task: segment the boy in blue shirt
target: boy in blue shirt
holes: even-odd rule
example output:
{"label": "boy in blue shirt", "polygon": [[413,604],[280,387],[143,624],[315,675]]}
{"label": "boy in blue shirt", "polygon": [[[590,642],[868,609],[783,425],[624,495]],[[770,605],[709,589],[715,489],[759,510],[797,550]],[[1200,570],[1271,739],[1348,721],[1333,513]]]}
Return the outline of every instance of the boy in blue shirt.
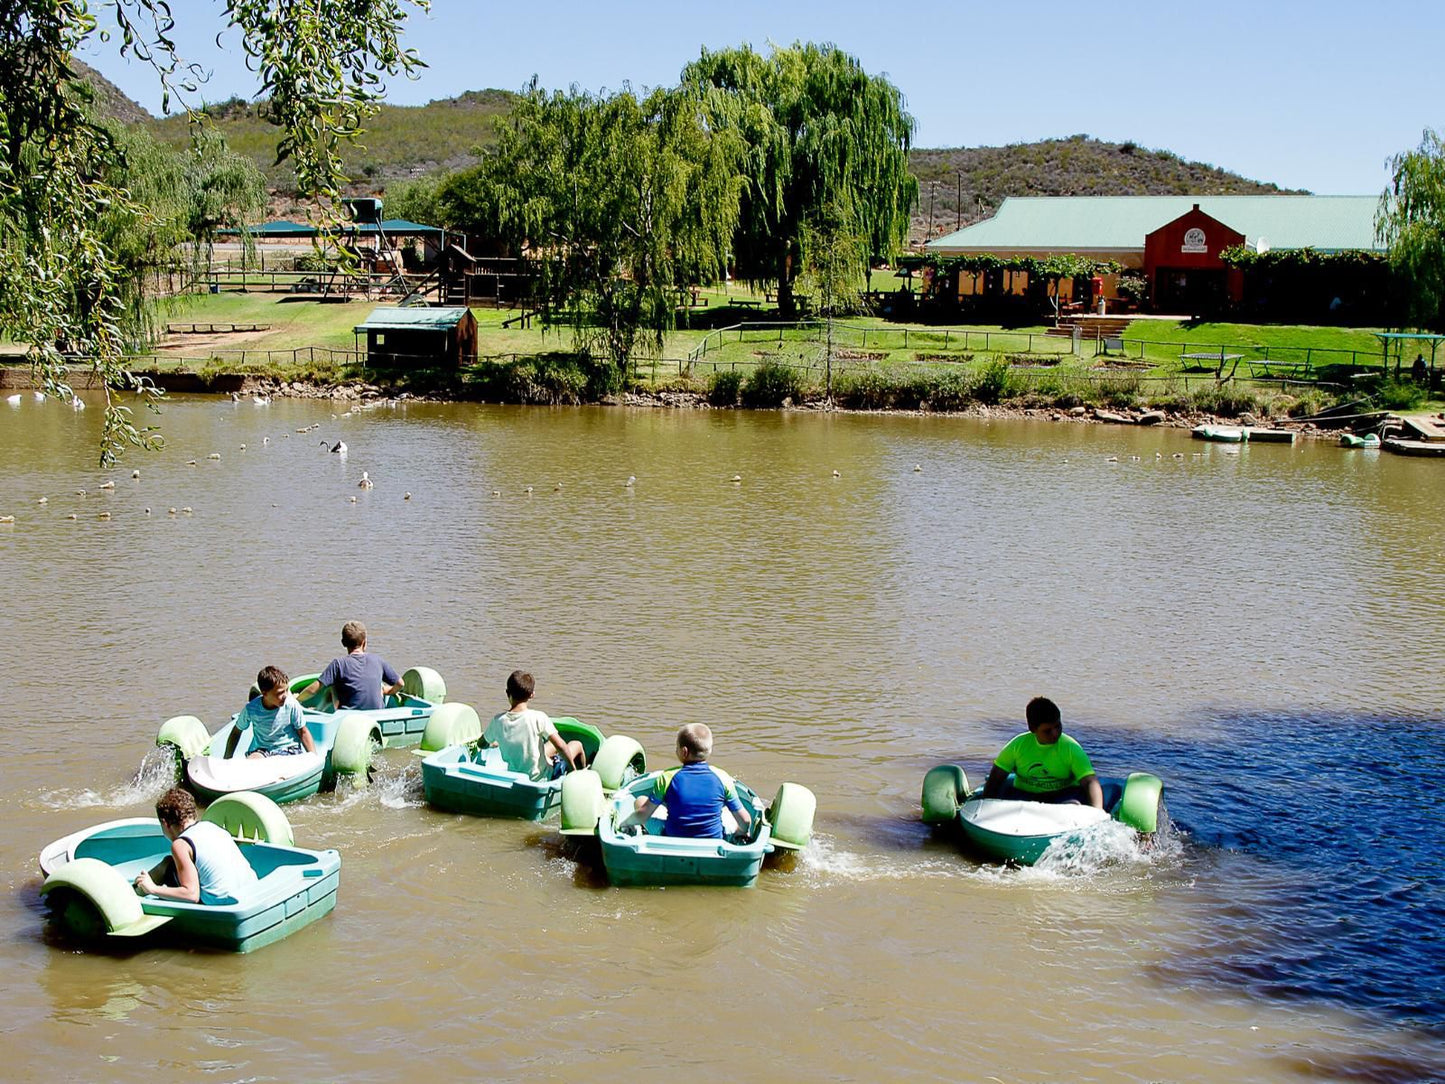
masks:
{"label": "boy in blue shirt", "polygon": [[660,803],[668,809],[663,832],[668,836],[698,838],[725,838],[721,813],[724,806],[730,809],[743,831],[751,827],[751,816],[738,798],[733,781],[727,774],[707,763],[712,747],[712,733],[706,725],[698,723],[681,726],[677,738],[677,755],[683,767],[659,775],[653,794],[640,796],[635,806],[644,821]]}
{"label": "boy in blue shirt", "polygon": [[307,727],[303,711],[297,699],[289,694],[289,677],[277,667],[267,666],[258,673],[256,685],[261,694],[249,701],[238,715],[226,746],[225,757],[230,758],[239,744],[241,733],[249,728],[254,730],[253,748],[247,755],[251,758],[315,751],[315,743]]}
{"label": "boy in blue shirt", "polygon": [[[983,797],[1051,803],[1072,802],[1103,808],[1102,788],[1087,756],[1077,741],[1063,734],[1060,710],[1054,702],[1044,697],[1034,697],[1025,708],[1028,731],[1010,740],[995,760],[984,786]],[[1012,785],[1007,784],[1010,772],[1015,776]]]}

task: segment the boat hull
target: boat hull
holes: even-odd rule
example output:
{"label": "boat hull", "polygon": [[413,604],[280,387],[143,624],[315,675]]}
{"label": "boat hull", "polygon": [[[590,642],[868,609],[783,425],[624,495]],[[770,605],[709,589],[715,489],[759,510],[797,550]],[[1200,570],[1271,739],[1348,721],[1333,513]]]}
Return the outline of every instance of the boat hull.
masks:
{"label": "boat hull", "polygon": [[437,809],[477,816],[504,817],[540,821],[556,810],[560,802],[561,779],[536,781],[506,767],[496,749],[486,749],[476,752],[468,745],[449,747],[425,758],[422,763],[423,788],[426,802]]}
{"label": "boat hull", "polygon": [[319,793],[327,767],[324,753],[303,753],[286,756],[276,756],[252,760],[243,756],[230,758],[205,756],[191,758],[185,766],[185,779],[187,786],[203,804],[209,804],[227,794],[248,791],[263,794],[279,805],[302,800]]}
{"label": "boat hull", "polygon": [[990,859],[1032,866],[1053,843],[1110,821],[1110,814],[1092,807],[1074,804],[1055,805],[1026,801],[972,798],[960,807],[958,823],[965,840]]}

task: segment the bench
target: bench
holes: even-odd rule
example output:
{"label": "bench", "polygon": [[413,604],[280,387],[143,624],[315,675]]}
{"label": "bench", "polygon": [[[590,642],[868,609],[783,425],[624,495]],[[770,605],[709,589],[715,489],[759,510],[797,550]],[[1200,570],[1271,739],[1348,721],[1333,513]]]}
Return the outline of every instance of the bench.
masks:
{"label": "bench", "polygon": [[1123,336],[1105,336],[1099,342],[1099,347],[1095,355],[1110,356],[1114,351],[1123,356],[1125,350]]}

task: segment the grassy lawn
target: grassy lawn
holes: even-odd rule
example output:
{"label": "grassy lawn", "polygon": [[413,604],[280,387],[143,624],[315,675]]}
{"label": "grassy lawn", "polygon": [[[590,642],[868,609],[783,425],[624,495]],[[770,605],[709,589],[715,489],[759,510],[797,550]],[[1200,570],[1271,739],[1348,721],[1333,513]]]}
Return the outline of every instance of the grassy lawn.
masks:
{"label": "grassy lawn", "polygon": [[[313,347],[350,351],[355,347],[353,331],[379,303],[370,301],[335,303],[294,300],[287,294],[226,292],[181,300],[167,323],[266,324],[265,332],[209,336],[171,335],[159,353],[187,359],[192,368],[215,355],[231,365],[242,361],[237,352],[244,349],[246,367],[284,366],[291,351]],[[822,365],[825,333],[816,327],[777,326],[773,304],[743,284],[729,283],[698,292],[708,304],[692,307],[680,328],[666,335],[661,359],[638,363],[645,382],[677,380],[691,359],[693,376],[705,380],[716,370],[746,371],[766,360],[807,367]],[[1093,370],[1097,364],[1095,343],[1085,340],[1078,358],[1071,355],[1071,340],[1046,335],[1044,326],[943,328],[859,316],[834,322],[834,366],[978,366],[1001,356],[1020,366],[1057,364],[1061,370]],[[1380,346],[1369,329],[1216,323],[1188,324],[1138,319],[1124,335],[1127,359],[1149,363],[1136,374],[1157,379],[1181,375],[1181,353],[1224,351],[1284,367],[1273,375],[1297,376],[1332,363],[1378,365]],[[569,328],[544,329],[537,320],[530,329],[501,326],[519,316],[520,310],[476,307],[472,311],[479,324],[478,354],[483,358],[569,350],[573,340]],[[1264,376],[1269,370],[1241,363],[1236,377]],[[1215,366],[1196,360],[1184,371],[1199,375]]]}
{"label": "grassy lawn", "polygon": [[1173,323],[1157,320],[1136,320],[1124,334],[1128,355],[1165,363],[1185,352],[1205,353],[1222,349],[1229,354],[1243,354],[1244,358],[1317,365],[1340,364],[1377,365],[1381,357],[1380,344],[1370,329],[1282,325],[1258,325],[1223,323]]}

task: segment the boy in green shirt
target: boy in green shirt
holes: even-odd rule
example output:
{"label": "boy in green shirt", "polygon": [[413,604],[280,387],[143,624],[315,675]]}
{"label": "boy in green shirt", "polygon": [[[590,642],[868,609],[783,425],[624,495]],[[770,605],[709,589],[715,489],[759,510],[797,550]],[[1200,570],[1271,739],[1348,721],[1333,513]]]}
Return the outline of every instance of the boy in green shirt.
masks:
{"label": "boy in green shirt", "polygon": [[[1087,756],[1077,741],[1063,734],[1060,709],[1050,699],[1036,696],[1025,708],[1028,731],[1010,740],[995,760],[984,786],[983,797],[1046,802],[1081,802],[1103,809],[1102,788]],[[1011,772],[1015,776],[1011,786],[1008,777]]]}

